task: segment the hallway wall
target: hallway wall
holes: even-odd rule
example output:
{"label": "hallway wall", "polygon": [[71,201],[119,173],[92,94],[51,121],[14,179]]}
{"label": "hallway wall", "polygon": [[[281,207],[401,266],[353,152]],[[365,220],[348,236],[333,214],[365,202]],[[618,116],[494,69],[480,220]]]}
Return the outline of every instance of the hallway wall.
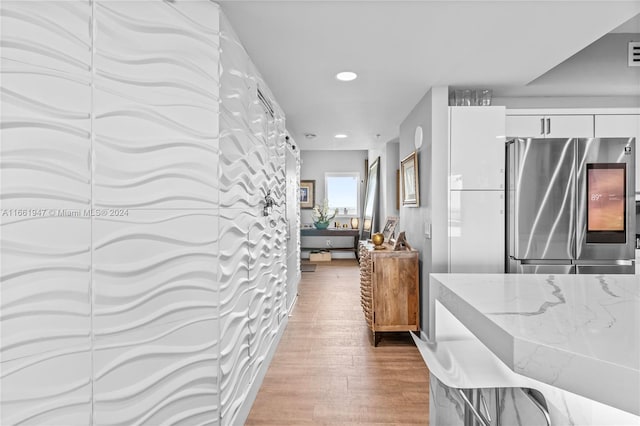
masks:
{"label": "hallway wall", "polygon": [[[433,87],[423,97],[400,125],[400,159],[404,158],[416,149],[414,144],[416,127],[421,125],[424,137],[422,146],[417,150],[418,160],[418,167],[420,207],[400,206],[400,218],[401,230],[406,231],[407,241],[420,252],[421,329],[424,330],[428,323],[427,305],[430,273],[448,272],[448,209],[449,205],[448,182],[449,153],[448,142],[448,87]],[[427,236],[425,230],[430,227],[430,236]]]}
{"label": "hallway wall", "polygon": [[[57,424],[64,425],[160,423],[242,424],[285,323],[286,230],[282,204],[284,197],[284,116],[215,3],[201,0],[169,1],[3,1],[2,118],[1,314],[1,424]],[[268,188],[278,204],[269,217],[262,217],[262,201]],[[270,117],[258,102],[257,85],[271,100],[275,117]]]}
{"label": "hallway wall", "polygon": [[[250,409],[242,405],[249,397],[253,384],[259,385],[269,352],[274,349],[286,319],[286,271],[285,172],[285,137],[284,114],[272,100],[273,117],[265,111],[257,96],[258,89],[269,99],[274,99],[223,14],[220,29],[221,48],[220,179],[220,267],[218,277],[220,282],[221,384],[222,424],[240,424]],[[269,217],[262,216],[263,200],[268,189],[277,203]]]}

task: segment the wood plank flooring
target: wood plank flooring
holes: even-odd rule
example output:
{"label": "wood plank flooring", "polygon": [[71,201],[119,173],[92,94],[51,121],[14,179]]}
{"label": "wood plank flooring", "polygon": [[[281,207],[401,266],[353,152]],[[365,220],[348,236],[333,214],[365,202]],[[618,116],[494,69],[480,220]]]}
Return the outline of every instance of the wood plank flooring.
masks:
{"label": "wood plank flooring", "polygon": [[327,263],[318,263],[316,271],[303,273],[299,288],[299,298],[248,418],[246,425],[342,425],[355,424],[378,425],[428,425],[428,370],[408,333],[384,334],[378,346],[373,347],[360,305],[359,294],[359,270],[355,260],[335,260]]}

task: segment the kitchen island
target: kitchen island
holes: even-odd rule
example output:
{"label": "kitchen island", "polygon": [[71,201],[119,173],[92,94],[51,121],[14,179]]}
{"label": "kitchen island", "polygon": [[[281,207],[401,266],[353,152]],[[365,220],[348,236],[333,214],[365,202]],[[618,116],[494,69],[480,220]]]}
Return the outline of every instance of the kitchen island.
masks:
{"label": "kitchen island", "polygon": [[476,274],[431,274],[429,292],[429,321],[426,339],[438,343],[439,326],[436,305],[440,304],[515,374],[528,378],[549,401],[549,390],[556,389],[567,395],[576,395],[584,401],[594,401],[591,410],[601,410],[610,406],[613,412],[625,414],[626,424],[640,424],[640,278],[636,275],[534,275]]}

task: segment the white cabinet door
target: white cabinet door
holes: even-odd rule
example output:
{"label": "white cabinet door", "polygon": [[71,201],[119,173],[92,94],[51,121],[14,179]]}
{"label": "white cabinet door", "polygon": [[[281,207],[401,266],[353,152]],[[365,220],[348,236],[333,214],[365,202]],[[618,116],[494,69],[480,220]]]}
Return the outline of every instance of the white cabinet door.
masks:
{"label": "white cabinet door", "polygon": [[559,138],[582,137],[594,137],[594,115],[554,115],[545,117],[546,133],[546,138]]}
{"label": "white cabinet door", "polygon": [[508,115],[506,118],[506,137],[521,137],[544,138],[546,133],[545,129],[544,116],[540,115]]}
{"label": "white cabinet door", "polygon": [[506,117],[506,132],[508,137],[526,137],[547,138],[594,137],[594,115],[550,115],[546,116],[540,115],[510,115]]}
{"label": "white cabinet door", "polygon": [[640,115],[596,115],[595,120],[595,137],[636,137],[636,176],[635,185],[636,199],[640,199],[640,156],[639,152],[640,144]]}
{"label": "white cabinet door", "polygon": [[500,191],[450,191],[450,215],[449,226],[450,248],[450,272],[483,273],[504,273],[504,248],[505,244],[504,235],[505,218],[504,209],[504,193]]}
{"label": "white cabinet door", "polygon": [[450,138],[451,167],[450,169],[451,189],[461,190],[466,189],[495,190],[504,188],[505,134],[505,107],[487,107],[451,107]]}

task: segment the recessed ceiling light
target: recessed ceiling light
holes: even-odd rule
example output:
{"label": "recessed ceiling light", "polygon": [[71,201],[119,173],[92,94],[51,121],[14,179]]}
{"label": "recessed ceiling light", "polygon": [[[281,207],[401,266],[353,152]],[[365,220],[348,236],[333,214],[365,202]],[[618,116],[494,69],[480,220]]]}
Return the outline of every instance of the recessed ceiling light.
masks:
{"label": "recessed ceiling light", "polygon": [[317,135],[313,133],[305,133],[304,135],[306,139],[313,139],[317,137]]}
{"label": "recessed ceiling light", "polygon": [[333,136],[338,139],[343,139],[349,137],[345,134],[337,134]]}
{"label": "recessed ceiling light", "polygon": [[348,71],[343,71],[345,72],[340,72],[336,74],[336,78],[341,81],[351,81],[356,79],[358,75],[354,72]]}

